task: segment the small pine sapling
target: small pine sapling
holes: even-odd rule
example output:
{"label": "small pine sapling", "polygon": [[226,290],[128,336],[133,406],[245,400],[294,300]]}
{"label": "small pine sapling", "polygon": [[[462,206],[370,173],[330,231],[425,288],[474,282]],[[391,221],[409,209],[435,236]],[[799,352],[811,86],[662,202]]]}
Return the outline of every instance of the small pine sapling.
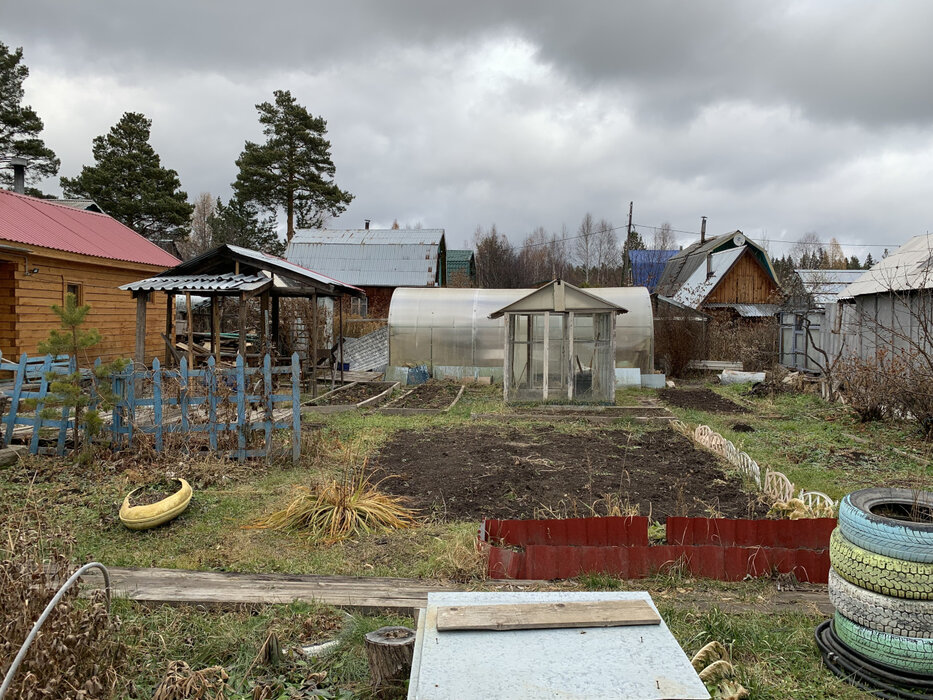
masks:
{"label": "small pine sapling", "polygon": [[81,443],[81,432],[85,433],[89,439],[99,435],[103,426],[100,410],[112,406],[116,398],[112,390],[111,376],[116,372],[122,371],[128,364],[127,360],[119,359],[105,365],[97,367],[86,384],[78,359],[82,354],[87,362],[87,350],[100,342],[102,338],[97,330],[83,328],[87,315],[91,308],[89,304],[78,305],[76,295],[68,293],[62,306],[52,305],[52,310],[60,318],[62,330],[51,329],[47,340],[40,343],[38,347],[40,352],[55,355],[67,354],[71,359],[70,374],[49,373],[47,377],[53,398],[47,401],[40,417],[52,420],[74,416],[74,448],[77,452]]}

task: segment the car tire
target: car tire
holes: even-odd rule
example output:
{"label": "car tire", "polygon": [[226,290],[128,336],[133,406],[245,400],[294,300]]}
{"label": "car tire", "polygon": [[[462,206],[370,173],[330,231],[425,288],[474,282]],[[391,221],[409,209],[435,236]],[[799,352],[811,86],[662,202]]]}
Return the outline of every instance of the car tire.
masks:
{"label": "car tire", "polygon": [[866,550],[848,541],[837,526],[830,537],[830,562],[836,573],[854,585],[891,597],[914,600],[933,600],[933,564],[904,561]]}
{"label": "car tire", "polygon": [[[933,564],[933,493],[899,488],[870,488],[847,494],[840,504],[838,522],[843,534],[851,542],[866,550],[897,559]],[[921,509],[932,518],[928,521],[901,519],[884,515],[883,510],[901,510],[906,514]]]}
{"label": "car tire", "polygon": [[841,642],[851,649],[874,661],[902,671],[933,677],[933,639],[921,639],[889,634],[861,626],[837,612],[833,622],[835,632]]}
{"label": "car tire", "polygon": [[883,595],[852,584],[831,569],[828,582],[829,598],[835,609],[847,619],[869,629],[901,636],[929,639],[933,637],[933,601],[906,600]]}

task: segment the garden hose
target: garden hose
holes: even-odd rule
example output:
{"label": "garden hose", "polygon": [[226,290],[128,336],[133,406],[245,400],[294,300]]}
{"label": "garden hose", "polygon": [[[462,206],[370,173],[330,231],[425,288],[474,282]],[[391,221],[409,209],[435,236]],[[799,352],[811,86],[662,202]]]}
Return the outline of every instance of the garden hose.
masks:
{"label": "garden hose", "polygon": [[837,637],[831,620],[826,620],[816,628],[815,640],[823,658],[824,665],[837,676],[853,685],[869,692],[877,697],[891,699],[933,700],[933,679],[904,672],[873,661],[844,645]]}

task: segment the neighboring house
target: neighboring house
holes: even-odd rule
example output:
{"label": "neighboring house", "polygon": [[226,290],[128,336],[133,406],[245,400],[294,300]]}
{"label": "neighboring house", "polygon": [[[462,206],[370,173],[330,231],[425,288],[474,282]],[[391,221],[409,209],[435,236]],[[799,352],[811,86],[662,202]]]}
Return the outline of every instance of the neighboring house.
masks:
{"label": "neighboring house", "polygon": [[628,250],[630,279],[626,280],[626,286],[645,286],[650,293],[654,293],[668,261],[680,251],[673,250],[650,249],[652,250]]}
{"label": "neighboring house", "polygon": [[771,317],[777,312],[782,290],[766,250],[737,231],[697,242],[678,252],[668,260],[656,289],[657,293],[687,307],[710,313],[749,318]]}
{"label": "neighboring house", "polygon": [[476,286],[476,274],[475,255],[472,250],[447,250],[447,285],[457,287],[472,287]]}
{"label": "neighboring house", "polygon": [[[50,306],[63,304],[67,292],[75,293],[79,302],[91,305],[85,326],[99,330],[103,341],[88,352],[90,361],[99,356],[105,361],[134,355],[136,303],[129,293],[119,290],[119,286],[159,272],[178,264],[179,260],[109,216],[58,202],[0,190],[0,349],[5,360],[16,360],[21,353],[37,354],[39,342],[46,340],[50,330],[60,328],[60,322]],[[166,328],[166,305],[150,304],[146,334],[146,360],[162,352],[165,344],[160,335]]]}
{"label": "neighboring house", "polygon": [[821,334],[825,323],[826,307],[835,303],[838,295],[863,274],[864,270],[810,270],[800,269],[795,271],[795,279],[787,301],[780,313],[780,363],[786,367],[814,371],[819,371],[827,360],[819,350],[823,349]]}
{"label": "neighboring house", "polygon": [[874,361],[882,351],[889,360],[903,351],[910,354],[933,352],[933,233],[914,237],[866,271],[839,293],[835,304],[826,304],[826,313],[820,336],[823,348],[834,358],[841,354],[854,355],[865,361]]}
{"label": "neighboring house", "polygon": [[372,229],[368,228],[348,230],[314,229],[297,230],[287,248],[285,257],[289,261],[360,288],[366,292],[366,299],[347,299],[348,311],[358,316],[387,319],[392,293],[398,287],[447,287],[447,255],[444,229]]}

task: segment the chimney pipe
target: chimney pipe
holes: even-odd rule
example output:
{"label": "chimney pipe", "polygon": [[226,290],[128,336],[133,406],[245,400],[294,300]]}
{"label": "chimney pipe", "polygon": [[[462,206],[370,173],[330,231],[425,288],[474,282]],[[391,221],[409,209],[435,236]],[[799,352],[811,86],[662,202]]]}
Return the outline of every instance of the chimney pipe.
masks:
{"label": "chimney pipe", "polygon": [[26,166],[28,162],[26,159],[19,157],[11,157],[10,162],[13,167],[13,192],[20,194],[25,194],[25,178]]}
{"label": "chimney pipe", "polygon": [[706,223],[707,217],[702,215],[701,220],[700,243],[701,245],[705,243],[706,227]]}
{"label": "chimney pipe", "polygon": [[370,229],[370,219],[365,219],[364,222],[365,231]]}

